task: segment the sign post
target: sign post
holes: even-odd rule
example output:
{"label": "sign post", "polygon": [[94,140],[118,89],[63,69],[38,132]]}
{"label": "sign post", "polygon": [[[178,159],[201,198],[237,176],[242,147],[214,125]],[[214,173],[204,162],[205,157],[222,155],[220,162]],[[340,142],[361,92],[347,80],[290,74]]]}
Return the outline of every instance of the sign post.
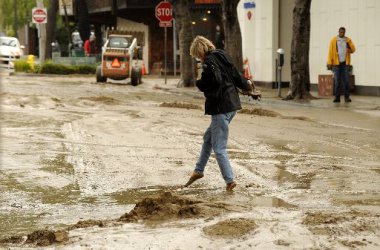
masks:
{"label": "sign post", "polygon": [[46,30],[47,16],[47,10],[43,5],[43,1],[41,0],[37,0],[37,7],[33,8],[32,11],[32,19],[33,23],[36,23],[38,27],[39,49],[39,57],[40,63],[43,63],[45,59],[46,36]]}
{"label": "sign post", "polygon": [[165,1],[161,1],[155,8],[155,14],[156,18],[160,21],[159,25],[160,27],[164,27],[164,60],[165,80],[165,84],[167,84],[167,50],[166,52],[167,46],[167,27],[172,27],[172,18],[173,20],[172,13],[172,6],[170,2]]}

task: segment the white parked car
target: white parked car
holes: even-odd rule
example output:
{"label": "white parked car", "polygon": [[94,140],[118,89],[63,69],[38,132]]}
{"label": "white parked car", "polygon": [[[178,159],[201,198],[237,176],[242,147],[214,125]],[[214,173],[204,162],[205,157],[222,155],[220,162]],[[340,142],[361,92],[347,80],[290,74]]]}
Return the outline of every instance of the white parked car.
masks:
{"label": "white parked car", "polygon": [[13,37],[0,37],[0,63],[3,65],[8,65],[13,67],[13,61],[20,58],[22,55],[23,57],[23,52],[24,46],[21,46],[17,38]]}

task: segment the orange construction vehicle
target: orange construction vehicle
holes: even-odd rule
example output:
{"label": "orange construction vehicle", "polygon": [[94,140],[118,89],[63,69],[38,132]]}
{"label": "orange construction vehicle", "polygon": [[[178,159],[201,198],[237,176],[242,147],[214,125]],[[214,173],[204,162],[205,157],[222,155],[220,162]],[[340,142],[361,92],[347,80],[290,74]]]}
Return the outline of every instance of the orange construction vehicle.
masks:
{"label": "orange construction vehicle", "polygon": [[107,33],[107,39],[102,49],[102,58],[101,65],[98,66],[96,70],[96,78],[97,82],[106,82],[108,78],[116,80],[123,80],[129,78],[131,79],[131,85],[135,86],[141,83],[142,73],[142,69],[140,65],[141,54],[139,49],[137,46],[137,39],[131,35],[129,35],[123,31],[113,30],[109,30]]}

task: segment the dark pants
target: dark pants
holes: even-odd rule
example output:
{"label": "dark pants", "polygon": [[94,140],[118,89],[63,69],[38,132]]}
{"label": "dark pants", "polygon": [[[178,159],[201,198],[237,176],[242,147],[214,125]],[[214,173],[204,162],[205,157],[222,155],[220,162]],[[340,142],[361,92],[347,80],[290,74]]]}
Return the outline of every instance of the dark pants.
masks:
{"label": "dark pants", "polygon": [[348,99],[350,95],[349,82],[348,67],[345,62],[338,64],[338,66],[333,67],[334,76],[335,80],[335,84],[334,88],[335,92],[335,99],[340,99],[340,87],[341,77],[344,87],[344,91],[345,99]]}

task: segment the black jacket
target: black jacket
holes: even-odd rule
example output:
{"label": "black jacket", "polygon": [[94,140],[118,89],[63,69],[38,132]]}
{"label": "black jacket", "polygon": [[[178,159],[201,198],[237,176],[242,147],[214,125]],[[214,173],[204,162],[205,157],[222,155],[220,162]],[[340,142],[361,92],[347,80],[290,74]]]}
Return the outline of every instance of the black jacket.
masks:
{"label": "black jacket", "polygon": [[233,64],[231,58],[222,50],[217,49],[208,54],[203,64],[203,72],[200,80],[197,80],[196,85],[204,94],[205,98],[205,114],[212,115],[230,112],[241,109],[241,105],[238,93],[236,87],[245,90],[249,90],[250,88],[245,78],[241,75]]}

